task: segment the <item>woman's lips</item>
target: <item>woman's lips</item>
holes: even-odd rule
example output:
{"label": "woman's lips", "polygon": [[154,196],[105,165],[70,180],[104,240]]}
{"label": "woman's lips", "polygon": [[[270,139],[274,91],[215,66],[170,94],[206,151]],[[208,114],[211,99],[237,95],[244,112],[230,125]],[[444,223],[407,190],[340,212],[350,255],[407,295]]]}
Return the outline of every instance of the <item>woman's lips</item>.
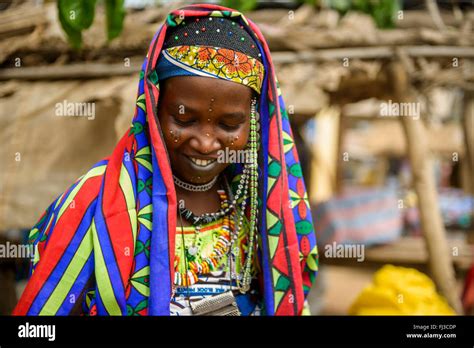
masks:
{"label": "woman's lips", "polygon": [[194,157],[188,156],[189,159],[195,164],[201,167],[206,167],[216,161],[216,159],[202,159]]}
{"label": "woman's lips", "polygon": [[184,155],[190,165],[191,168],[195,171],[204,175],[207,173],[210,173],[214,171],[219,164],[217,160],[217,159],[212,158],[204,159],[191,156]]}

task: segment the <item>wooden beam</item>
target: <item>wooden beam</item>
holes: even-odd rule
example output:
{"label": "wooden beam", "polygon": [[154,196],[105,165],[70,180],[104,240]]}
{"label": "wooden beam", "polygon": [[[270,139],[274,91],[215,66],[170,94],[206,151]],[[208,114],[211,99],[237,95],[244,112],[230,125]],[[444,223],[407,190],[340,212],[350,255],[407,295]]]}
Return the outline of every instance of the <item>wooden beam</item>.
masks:
{"label": "wooden beam", "polygon": [[10,9],[4,12],[0,11],[0,39],[3,39],[14,36],[33,32],[35,28],[41,25],[46,25],[48,22],[47,14],[45,8],[41,6],[31,6],[27,5],[25,6],[21,6],[15,9]]}
{"label": "wooden beam", "polygon": [[[400,117],[406,135],[408,150],[415,190],[418,197],[421,225],[429,257],[429,266],[435,283],[441,294],[445,297],[452,308],[458,313],[462,312],[460,297],[456,290],[456,282],[452,260],[452,253],[447,242],[446,233],[440,213],[440,209],[437,194],[433,164],[426,135],[426,130],[421,118],[416,119],[412,117]],[[390,77],[396,102],[416,102],[413,96],[415,95],[407,72],[401,61],[396,61],[390,64]]]}
{"label": "wooden beam", "polygon": [[397,50],[403,50],[408,56],[417,57],[474,58],[474,47],[448,46],[399,46],[395,47],[387,46],[380,46],[376,47],[365,47],[343,48],[324,49],[296,52],[291,51],[275,52],[272,55],[272,60],[276,63],[287,63],[304,62],[321,61],[336,60],[345,58],[352,59],[369,59],[392,58]]}
{"label": "wooden beam", "polygon": [[116,64],[94,63],[87,63],[73,64],[58,66],[28,67],[1,69],[0,72],[0,80],[20,79],[23,80],[46,80],[69,79],[87,79],[98,78],[127,75],[133,74],[141,70],[142,61],[131,61],[129,66],[125,66],[125,63]]}
{"label": "wooden beam", "polygon": [[[365,249],[364,263],[358,262],[356,258],[326,258],[322,252],[320,256],[321,260],[324,264],[333,264],[357,266],[365,266],[369,264],[391,264],[403,266],[418,265],[426,265],[429,261],[429,256],[426,247],[426,243],[424,238],[406,236],[386,244],[367,247]],[[453,261],[455,266],[461,273],[467,271],[471,267],[474,256],[474,251],[468,241],[458,238],[448,240],[448,245],[451,250],[457,250],[458,255]],[[463,230],[461,233],[464,234]]]}
{"label": "wooden beam", "polygon": [[[291,63],[341,60],[345,58],[352,59],[370,59],[391,58],[400,50],[404,52],[409,56],[414,57],[474,58],[474,47],[444,46],[410,46],[390,47],[383,46],[379,47],[364,47],[333,49],[323,49],[315,51],[299,52],[276,52],[272,54],[272,59],[275,63],[286,64]],[[129,68],[122,63],[115,63],[111,64],[90,62],[57,66],[28,67],[0,69],[0,80],[18,79],[29,80],[79,79],[84,78],[97,78],[113,76],[128,75],[138,72],[141,68],[142,60],[137,58],[132,58]]]}

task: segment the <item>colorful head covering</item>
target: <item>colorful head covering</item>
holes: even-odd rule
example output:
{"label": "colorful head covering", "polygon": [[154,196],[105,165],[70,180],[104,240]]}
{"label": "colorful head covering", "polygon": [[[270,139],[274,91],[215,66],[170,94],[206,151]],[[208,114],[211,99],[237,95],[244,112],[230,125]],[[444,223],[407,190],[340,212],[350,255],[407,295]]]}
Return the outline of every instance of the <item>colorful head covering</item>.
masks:
{"label": "colorful head covering", "polygon": [[211,17],[197,17],[184,20],[178,25],[172,28],[163,45],[163,50],[156,69],[161,82],[173,76],[180,76],[193,75],[217,78],[239,83],[248,86],[260,94],[264,75],[264,69],[257,44],[251,36],[238,21],[223,17],[217,18]]}
{"label": "colorful head covering", "polygon": [[[177,199],[166,147],[156,113],[160,90],[157,66],[168,31],[181,25],[184,19],[189,20],[205,17],[215,19],[228,18],[237,23],[252,37],[260,54],[265,73],[261,82],[259,108],[260,119],[259,182],[261,205],[259,218],[259,259],[262,270],[260,276],[265,315],[298,315],[302,312],[305,296],[309,290],[317,271],[317,248],[305,186],[286,110],[278,86],[268,47],[258,28],[237,11],[214,5],[205,4],[188,6],[172,12],[153,39],[140,74],[136,109],[130,130],[122,138],[110,156],[94,165],[90,170],[54,201],[31,231],[30,240],[36,250],[31,277],[15,310],[15,315],[68,315],[76,308],[75,300],[85,294],[84,310],[91,315],[169,315],[174,269]],[[241,174],[242,166],[236,165],[226,171],[231,183]]]}

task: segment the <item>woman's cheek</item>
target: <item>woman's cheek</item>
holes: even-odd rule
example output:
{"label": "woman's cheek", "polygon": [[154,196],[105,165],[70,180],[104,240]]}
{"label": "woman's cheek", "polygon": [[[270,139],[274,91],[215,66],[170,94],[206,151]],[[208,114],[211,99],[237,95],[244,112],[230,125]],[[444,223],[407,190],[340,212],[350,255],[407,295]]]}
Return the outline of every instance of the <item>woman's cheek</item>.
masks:
{"label": "woman's cheek", "polygon": [[181,129],[181,128],[174,125],[170,125],[168,129],[166,130],[167,134],[166,133],[167,143],[169,144],[173,147],[178,147],[186,136],[186,132]]}
{"label": "woman's cheek", "polygon": [[244,149],[247,143],[248,139],[248,137],[249,127],[245,126],[245,127],[234,132],[226,132],[224,136],[226,140],[224,143],[225,147],[227,147],[230,149],[239,150]]}

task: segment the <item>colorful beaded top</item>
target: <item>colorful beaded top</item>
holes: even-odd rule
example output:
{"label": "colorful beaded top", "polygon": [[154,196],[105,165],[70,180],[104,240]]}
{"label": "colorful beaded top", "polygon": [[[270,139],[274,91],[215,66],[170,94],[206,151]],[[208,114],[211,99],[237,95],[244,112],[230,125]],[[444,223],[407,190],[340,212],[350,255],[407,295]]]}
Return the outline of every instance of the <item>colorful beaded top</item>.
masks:
{"label": "colorful beaded top", "polygon": [[[232,244],[232,233],[235,228],[234,223],[235,213],[233,209],[230,214],[224,216],[219,219],[197,227],[193,226],[177,227],[177,234],[175,250],[175,275],[174,284],[178,286],[192,285],[196,283],[200,275],[204,275],[214,271],[228,270],[231,262],[233,263],[232,270],[236,276],[240,274],[243,268],[248,249],[248,223],[244,223],[243,228],[240,229],[239,235],[234,237],[235,241]],[[221,206],[223,209],[227,208],[227,197],[223,191],[219,191],[221,202]],[[252,275],[256,274],[255,262],[253,262]],[[231,258],[229,261],[229,254]]]}

